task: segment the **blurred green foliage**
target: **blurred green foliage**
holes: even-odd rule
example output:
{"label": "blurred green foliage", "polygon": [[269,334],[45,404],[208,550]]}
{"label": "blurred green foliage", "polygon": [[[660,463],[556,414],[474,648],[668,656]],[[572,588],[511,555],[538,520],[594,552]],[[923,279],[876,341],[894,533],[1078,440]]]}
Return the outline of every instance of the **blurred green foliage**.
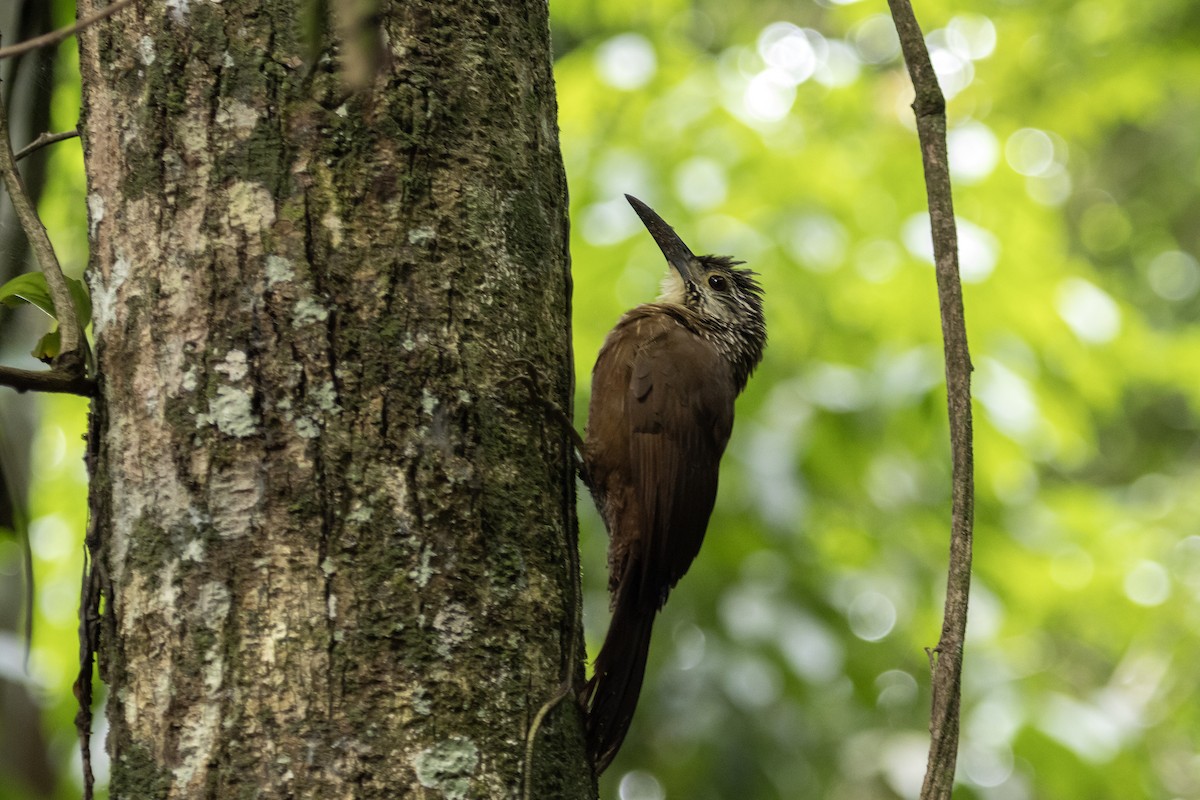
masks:
{"label": "blurred green foliage", "polygon": [[[882,2],[742,3],[644,1],[552,4],[562,140],[571,190],[579,418],[584,419],[590,366],[604,335],[624,309],[652,298],[664,263],[620,195],[628,191],[654,205],[696,251],[735,254],[763,275],[771,340],[764,363],[741,401],[716,511],[701,556],[673,594],[659,622],[644,696],[625,748],[602,782],[603,798],[886,798],[915,796],[926,764],[929,668],[925,649],[938,643],[949,527],[949,464],[939,325],[911,88]],[[1195,636],[1200,617],[1200,538],[1198,484],[1200,253],[1200,9],[1186,0],[984,3],[915,2],[945,91],[976,401],[977,525],[957,797],[1002,799],[1200,797]],[[584,530],[588,642],[594,654],[606,625],[603,528],[589,513]]]}
{"label": "blurred green foliage", "polygon": [[[79,798],[81,785],[77,736],[74,724],[77,707],[72,688],[78,673],[78,604],[86,514],[87,475],[83,459],[87,401],[72,396],[48,395],[39,398],[40,422],[32,439],[27,504],[28,531],[35,581],[33,637],[27,659],[20,631],[0,631],[0,674],[23,688],[40,710],[43,723],[38,731],[26,716],[14,716],[14,692],[7,690],[0,706],[5,716],[0,725],[15,733],[13,740],[44,746],[47,765],[59,773],[48,796],[33,789],[29,775],[42,773],[42,760],[11,752],[0,770],[0,800],[27,800],[34,797]],[[69,279],[81,278],[87,259],[86,186],[79,140],[72,140],[50,146],[46,182],[41,188],[38,210]],[[78,123],[80,98],[78,52],[74,38],[59,44],[53,79],[40,84],[38,89],[51,94],[51,130],[71,130]],[[0,527],[0,579],[11,584],[22,581],[22,547],[16,532]],[[54,0],[54,24],[67,25],[74,21],[74,2]],[[102,723],[93,742],[93,750],[103,750]],[[0,405],[14,397],[9,389],[0,389]],[[24,610],[4,609],[4,618],[17,618]],[[11,438],[0,432],[0,446],[10,446]],[[18,599],[22,592],[4,592],[4,598]],[[19,346],[26,351],[35,342],[31,340]],[[11,423],[22,416],[5,415]],[[19,366],[37,369],[36,362]],[[97,684],[98,697],[103,698],[103,689]]]}
{"label": "blurred green foliage", "polygon": [[[660,618],[640,710],[621,756],[601,782],[605,800],[813,798],[852,800],[914,796],[925,766],[929,671],[926,650],[938,641],[949,523],[949,468],[939,326],[909,85],[882,2],[728,4],[705,0],[578,1],[551,4],[563,145],[571,191],[578,418],[583,421],[591,363],[606,332],[626,308],[653,298],[664,264],[621,194],[633,193],[653,205],[697,251],[735,254],[763,275],[771,337],[766,359],[743,398],[707,543]],[[975,576],[965,673],[958,797],[1002,800],[1200,796],[1200,651],[1200,442],[1200,265],[1200,7],[1188,0],[934,1],[915,4],[946,90],[976,402],[977,515]],[[29,509],[38,588],[35,641],[27,680],[42,703],[52,757],[69,773],[73,747],[74,618],[84,513],[81,401],[45,398]],[[71,274],[78,275],[86,254],[83,178],[77,143],[60,144],[41,210]],[[595,652],[607,621],[603,528],[583,500],[586,638]],[[68,41],[55,90],[56,130],[74,126],[79,95]],[[0,536],[0,574],[13,581],[16,547]],[[23,797],[19,786],[0,774],[0,798]],[[75,796],[74,781],[62,780],[59,797]]]}

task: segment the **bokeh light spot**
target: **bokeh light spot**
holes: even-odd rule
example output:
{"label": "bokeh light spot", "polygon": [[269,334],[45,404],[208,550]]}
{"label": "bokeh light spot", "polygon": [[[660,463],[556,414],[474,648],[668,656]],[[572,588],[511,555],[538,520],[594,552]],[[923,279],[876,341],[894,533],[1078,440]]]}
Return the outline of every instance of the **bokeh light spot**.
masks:
{"label": "bokeh light spot", "polygon": [[1064,166],[1056,162],[1040,175],[1026,176],[1026,191],[1030,198],[1041,205],[1051,207],[1061,206],[1070,197],[1073,187],[1073,183],[1069,173]]}
{"label": "bokeh light spot", "polygon": [[900,55],[900,47],[894,24],[890,16],[886,14],[876,14],[865,20],[852,30],[852,38],[861,60],[870,64],[878,64],[891,61]]}
{"label": "bokeh light spot", "polygon": [[861,62],[855,50],[849,45],[841,41],[832,39],[827,42],[828,48],[824,58],[820,61],[814,74],[814,80],[823,85],[832,88],[847,86],[853,83],[858,79],[861,69]]}
{"label": "bokeh light spot", "polygon": [[63,625],[78,616],[79,589],[78,581],[74,576],[56,575],[52,578],[44,581],[37,587],[37,602],[40,612],[46,620],[56,625]]}
{"label": "bokeh light spot", "polygon": [[806,615],[796,613],[787,620],[780,633],[779,644],[789,666],[796,675],[812,683],[827,683],[836,679],[841,673],[844,660],[844,653],[841,643],[822,623]]}
{"label": "bokeh light spot", "polygon": [[818,63],[818,55],[806,31],[790,23],[776,22],[765,27],[759,35],[757,45],[758,53],[769,67],[776,69],[794,86],[807,80],[813,75]]}
{"label": "bokeh light spot", "polygon": [[762,708],[769,705],[777,700],[782,689],[782,679],[777,668],[771,663],[757,656],[748,655],[739,658],[726,668],[723,675],[725,690],[733,701],[744,708],[755,709]]}
{"label": "bokeh light spot", "polygon": [[963,749],[962,756],[964,776],[976,786],[988,788],[1000,786],[1012,775],[1014,767],[1014,757],[1011,748],[1006,745],[994,746],[983,746],[970,742]]}
{"label": "bokeh light spot", "polygon": [[630,219],[628,204],[623,199],[591,204],[582,211],[581,229],[584,239],[591,244],[599,246],[613,245],[626,239],[638,230],[637,218]]}
{"label": "bokeh light spot", "polygon": [[995,49],[997,38],[995,25],[987,16],[967,14],[953,17],[946,28],[948,46],[957,55],[964,59],[978,60],[989,57]]}
{"label": "bokeh light spot", "polygon": [[794,103],[796,92],[795,85],[783,70],[776,68],[768,68],[753,77],[747,85],[743,94],[743,105],[748,116],[755,120],[765,122],[775,122],[785,118]]}
{"label": "bokeh light spot", "polygon": [[948,133],[947,142],[950,167],[953,176],[962,183],[969,184],[976,183],[991,174],[999,159],[999,144],[997,138],[987,126],[977,121],[973,121],[957,126]]}
{"label": "bokeh light spot", "polygon": [[1149,607],[1161,605],[1169,598],[1171,589],[1170,578],[1164,566],[1156,561],[1142,559],[1126,575],[1123,588],[1127,597],[1137,605]]}
{"label": "bokeh light spot", "polygon": [[706,636],[702,629],[692,623],[680,623],[673,632],[673,638],[675,646],[675,666],[683,672],[694,668],[700,664],[704,657],[706,650]]}
{"label": "bokeh light spot", "polygon": [[1011,437],[1018,439],[1034,431],[1039,418],[1037,403],[1030,385],[1024,378],[995,359],[982,358],[976,380],[977,386],[976,393],[988,414],[988,418],[997,429]]}
{"label": "bokeh light spot", "polygon": [[644,36],[634,33],[625,33],[613,37],[597,47],[595,57],[596,68],[602,80],[614,88],[625,90],[632,90],[640,88],[650,81],[657,69],[657,60],[655,50],[651,42]]}
{"label": "bokeh light spot", "polygon": [[39,559],[50,561],[65,558],[77,545],[74,540],[76,537],[65,520],[58,515],[50,514],[33,519],[29,526],[29,544],[34,556]]}
{"label": "bokeh light spot", "polygon": [[762,593],[742,585],[724,591],[719,607],[719,612],[723,623],[730,636],[736,640],[764,640],[772,637],[777,627],[776,607],[773,601]]}
{"label": "bokeh light spot", "polygon": [[[630,210],[624,198],[624,193],[630,193],[649,202],[654,202],[654,197],[649,194],[657,188],[657,181],[652,177],[650,167],[642,153],[631,150],[613,147],[603,154],[590,173],[595,195],[624,205],[626,210]],[[635,214],[631,214],[634,228],[642,227]]]}
{"label": "bokeh light spot", "polygon": [[1025,724],[1024,711],[1015,697],[1010,687],[997,687],[967,713],[964,730],[970,739],[980,744],[996,746],[1010,744]]}
{"label": "bokeh light spot", "polygon": [[676,170],[674,176],[674,184],[676,196],[688,208],[697,211],[707,210],[722,203],[726,197],[728,187],[724,168],[717,162],[709,158],[695,157],[681,164]]}
{"label": "bokeh light spot", "polygon": [[842,225],[835,218],[821,214],[812,214],[801,217],[793,224],[788,243],[791,254],[801,265],[815,272],[829,272],[841,265],[844,260],[848,237]]}
{"label": "bokeh light spot", "polygon": [[1185,252],[1173,250],[1163,252],[1154,257],[1147,267],[1147,280],[1152,290],[1164,299],[1177,302],[1189,299],[1195,295],[1200,285],[1200,268],[1195,257]]}
{"label": "bokeh light spot", "polygon": [[1044,700],[1039,727],[1046,733],[1085,759],[1094,763],[1102,763],[1111,759],[1120,747],[1120,731],[1116,722],[1095,705],[1083,702],[1062,694],[1052,694]]}
{"label": "bokeh light spot", "polygon": [[866,641],[878,641],[887,636],[894,628],[897,618],[896,607],[888,597],[874,590],[867,590],[857,595],[851,603],[847,613],[850,628],[855,635]]}
{"label": "bokeh light spot", "polygon": [[893,669],[880,674],[874,682],[878,690],[877,703],[881,707],[899,708],[908,707],[916,700],[918,693],[918,686],[914,677],[906,671]]}
{"label": "bokeh light spot", "polygon": [[916,798],[920,791],[925,770],[925,760],[928,754],[927,736],[914,732],[903,732],[889,737],[878,755],[886,782],[897,795],[904,798]]}
{"label": "bokeh light spot", "polygon": [[1020,174],[1028,176],[1042,175],[1048,171],[1055,162],[1055,153],[1054,142],[1045,131],[1032,128],[1023,128],[1010,135],[1005,145],[1005,157],[1011,168]]}
{"label": "bokeh light spot", "polygon": [[807,399],[814,404],[833,412],[850,412],[864,407],[870,399],[864,377],[861,371],[851,367],[827,363],[813,365],[804,382],[804,393]]}
{"label": "bokeh light spot", "polygon": [[620,781],[618,791],[620,800],[665,800],[666,794],[660,782],[652,773],[642,770],[634,770],[623,775]]}
{"label": "bokeh light spot", "polygon": [[1112,341],[1121,330],[1121,312],[1116,302],[1111,296],[1095,285],[1081,278],[1069,278],[1060,283],[1057,300],[1057,310],[1060,316],[1078,337],[1085,342],[1100,344]]}

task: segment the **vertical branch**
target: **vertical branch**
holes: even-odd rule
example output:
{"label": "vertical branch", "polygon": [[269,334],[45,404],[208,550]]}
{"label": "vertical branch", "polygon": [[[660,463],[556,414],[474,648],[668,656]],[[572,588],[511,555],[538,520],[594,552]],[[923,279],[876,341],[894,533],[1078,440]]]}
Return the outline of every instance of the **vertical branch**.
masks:
{"label": "vertical branch", "polygon": [[51,296],[54,302],[61,338],[60,354],[55,359],[55,368],[73,376],[82,374],[85,368],[84,345],[81,329],[69,289],[45,228],[26,192],[15,162],[9,136],[6,109],[0,103],[0,178],[6,186],[11,201],[44,275]]}
{"label": "vertical branch", "polygon": [[79,669],[73,689],[77,700],[77,710],[75,718],[76,731],[80,748],[83,785],[83,800],[93,800],[95,779],[91,759],[91,742],[93,715],[93,679],[95,656],[98,646],[99,630],[98,626],[100,597],[99,574],[93,549],[89,542],[84,549],[84,561],[82,574],[79,613]]}
{"label": "vertical branch", "polygon": [[909,0],[888,0],[915,93],[914,109],[922,155],[930,215],[943,336],[953,470],[951,543],[944,620],[933,669],[930,753],[921,798],[945,800],[951,797],[958,743],[962,656],[966,625],[971,571],[973,515],[973,457],[970,376],[972,369],[968,348],[957,257],[957,242],[947,155],[945,102]]}

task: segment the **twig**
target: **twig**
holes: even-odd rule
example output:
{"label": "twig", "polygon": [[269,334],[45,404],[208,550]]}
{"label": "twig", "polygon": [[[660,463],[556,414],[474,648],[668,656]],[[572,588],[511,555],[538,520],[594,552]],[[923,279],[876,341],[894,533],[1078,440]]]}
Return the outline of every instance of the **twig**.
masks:
{"label": "twig", "polygon": [[56,133],[44,132],[31,142],[14,154],[13,162],[18,162],[40,149],[54,143],[65,140],[78,137],[79,133],[77,129]]}
{"label": "twig", "polygon": [[131,4],[134,0],[116,0],[116,2],[73,24],[34,38],[23,41],[7,47],[0,48],[0,60],[16,56],[35,49],[54,45],[97,22],[102,20]]}
{"label": "twig", "polygon": [[970,586],[973,526],[973,457],[970,376],[972,369],[968,348],[957,257],[957,241],[947,155],[945,101],[909,0],[888,0],[915,93],[914,109],[922,154],[931,223],[943,336],[952,458],[952,523],[945,613],[932,680],[931,742],[925,778],[920,797],[924,800],[950,800],[955,771],[958,741],[962,662]]}
{"label": "twig", "polygon": [[0,179],[5,185],[18,218],[45,277],[50,294],[54,302],[61,339],[60,353],[54,360],[54,366],[65,374],[82,376],[86,367],[85,344],[72,297],[46,230],[26,192],[15,162],[10,143],[6,110],[0,101]]}
{"label": "twig", "polygon": [[99,607],[101,590],[99,584],[101,573],[94,561],[94,557],[90,544],[85,542],[79,612],[79,670],[74,687],[78,705],[75,722],[80,745],[82,775],[84,784],[83,800],[94,800],[94,774],[91,761],[91,743],[93,714],[92,709],[93,696],[92,685],[95,656],[98,647],[99,629],[97,625],[100,613]]}
{"label": "twig", "polygon": [[[91,764],[91,749],[93,716],[92,705],[93,699],[92,684],[101,632],[101,600],[108,597],[107,613],[111,613],[112,587],[104,566],[104,521],[111,518],[107,500],[103,492],[94,492],[89,499],[89,512],[84,544],[84,555],[79,608],[79,671],[75,686],[78,705],[75,721],[80,748],[83,779],[83,800],[94,800],[94,775]],[[89,475],[99,475],[100,466],[108,456],[102,431],[107,427],[105,403],[92,403],[92,412],[89,416],[85,462]]]}
{"label": "twig", "polygon": [[59,369],[36,371],[0,366],[0,386],[8,386],[19,392],[31,391],[72,394],[88,397],[94,396],[96,392],[96,382],[82,374],[71,374]]}

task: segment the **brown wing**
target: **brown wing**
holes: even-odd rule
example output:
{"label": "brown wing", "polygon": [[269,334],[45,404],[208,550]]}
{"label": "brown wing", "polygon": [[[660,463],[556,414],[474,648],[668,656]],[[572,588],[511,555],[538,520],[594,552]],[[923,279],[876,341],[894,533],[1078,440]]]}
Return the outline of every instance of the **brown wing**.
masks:
{"label": "brown wing", "polygon": [[632,488],[643,519],[641,564],[628,566],[642,573],[623,576],[640,584],[642,600],[661,606],[670,590],[689,568],[701,545],[716,496],[719,462],[731,432],[735,391],[726,364],[713,347],[669,315],[661,315],[657,332],[641,341],[633,356],[627,407]]}

